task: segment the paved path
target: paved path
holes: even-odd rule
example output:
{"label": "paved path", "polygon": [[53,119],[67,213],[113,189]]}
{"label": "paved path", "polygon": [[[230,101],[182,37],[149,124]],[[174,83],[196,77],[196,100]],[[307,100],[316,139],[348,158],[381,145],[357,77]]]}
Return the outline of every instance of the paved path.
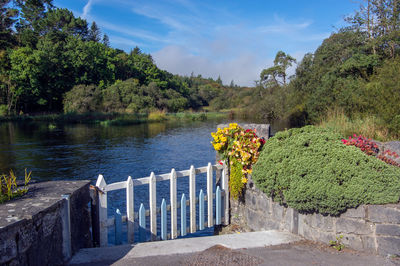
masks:
{"label": "paved path", "polygon": [[331,248],[307,241],[303,241],[300,237],[289,233],[276,231],[255,232],[205,237],[189,238],[165,241],[141,243],[134,245],[127,245],[103,248],[83,249],[71,259],[70,265],[192,265],[380,265],[400,265],[400,261],[389,258],[384,258],[368,254],[363,254],[350,251],[344,252],[338,252]]}

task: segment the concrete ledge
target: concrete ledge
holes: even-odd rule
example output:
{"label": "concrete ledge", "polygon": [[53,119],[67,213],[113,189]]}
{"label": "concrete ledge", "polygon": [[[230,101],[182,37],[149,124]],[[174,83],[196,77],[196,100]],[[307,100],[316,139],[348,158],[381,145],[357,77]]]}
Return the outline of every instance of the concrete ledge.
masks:
{"label": "concrete ledge", "polygon": [[[81,248],[87,247],[91,247],[90,222],[90,215],[88,209],[88,205],[90,201],[89,188],[89,181],[52,181],[48,182],[37,183],[30,185],[28,193],[21,198],[5,203],[0,205],[0,265],[6,264],[15,265],[62,265],[68,260],[70,256]],[[65,246],[65,212],[68,206],[67,201],[60,197],[64,194],[70,194],[71,231],[70,246]]]}

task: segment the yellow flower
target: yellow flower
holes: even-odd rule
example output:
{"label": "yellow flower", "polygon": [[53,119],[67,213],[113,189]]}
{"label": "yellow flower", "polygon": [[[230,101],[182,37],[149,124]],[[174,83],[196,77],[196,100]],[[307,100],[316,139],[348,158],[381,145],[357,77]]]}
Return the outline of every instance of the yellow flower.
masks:
{"label": "yellow flower", "polygon": [[246,184],[247,182],[247,178],[246,177],[242,177],[242,180],[241,180],[243,184]]}
{"label": "yellow flower", "polygon": [[219,151],[222,147],[223,146],[219,143],[216,143],[214,146],[215,150]]}
{"label": "yellow flower", "polygon": [[237,123],[230,123],[229,126],[229,128],[234,129],[235,129],[239,126],[238,125]]}

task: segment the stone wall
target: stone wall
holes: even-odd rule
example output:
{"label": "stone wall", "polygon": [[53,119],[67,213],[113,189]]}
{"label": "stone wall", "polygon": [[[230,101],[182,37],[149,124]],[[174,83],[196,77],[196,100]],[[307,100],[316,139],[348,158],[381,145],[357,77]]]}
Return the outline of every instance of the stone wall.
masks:
{"label": "stone wall", "polygon": [[[53,181],[33,184],[30,187],[28,194],[19,199],[8,202],[0,205],[0,265],[63,265],[77,251],[81,248],[86,248],[92,246],[90,231],[90,214],[88,210],[88,205],[90,201],[89,188],[89,181]],[[60,198],[64,194],[70,194],[70,229],[67,222],[68,212],[68,205],[67,200]],[[71,239],[67,238],[70,233]]]}
{"label": "stone wall", "polygon": [[[248,181],[244,195],[239,201],[232,199],[230,201],[230,222],[246,229],[254,231],[267,230],[280,230],[289,232],[300,235],[306,239],[326,243],[342,235],[342,242],[345,246],[358,250],[370,252],[382,255],[395,255],[400,256],[400,204],[374,205],[364,205],[360,206],[356,209],[350,209],[338,217],[326,216],[319,214],[301,214],[292,208],[282,206],[278,203],[274,202],[256,187],[250,177]],[[240,124],[240,126],[246,129],[256,129],[257,135],[266,139],[270,138],[270,125],[266,124]],[[400,148],[400,142],[383,144],[379,143],[384,149],[390,149],[396,151],[400,154],[400,150],[396,150],[396,146]],[[222,124],[217,126],[221,128],[228,126],[227,124]]]}
{"label": "stone wall", "polygon": [[256,188],[250,178],[245,191],[244,196],[241,202],[231,199],[231,223],[246,227],[253,231],[268,230],[276,229],[289,232],[300,235],[306,239],[326,243],[332,240],[341,235],[343,236],[342,243],[347,247],[357,250],[370,252],[382,255],[395,255],[400,256],[400,204],[374,205],[364,205],[360,206],[356,209],[350,209],[338,217],[326,216],[319,214],[301,214],[289,207],[284,207],[273,201],[262,192]]}

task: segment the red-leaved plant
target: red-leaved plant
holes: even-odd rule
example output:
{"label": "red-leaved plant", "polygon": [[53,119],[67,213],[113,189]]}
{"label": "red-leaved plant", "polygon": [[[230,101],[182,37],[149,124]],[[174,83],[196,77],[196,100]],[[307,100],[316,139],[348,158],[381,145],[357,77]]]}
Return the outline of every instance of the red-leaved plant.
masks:
{"label": "red-leaved plant", "polygon": [[355,133],[352,138],[351,136],[347,139],[341,139],[342,143],[348,146],[355,146],[360,149],[365,153],[370,156],[374,156],[388,164],[400,167],[400,164],[396,162],[393,158],[399,158],[399,156],[396,152],[388,150],[384,150],[383,154],[379,154],[379,148],[377,144],[373,141],[361,135],[357,136]]}

